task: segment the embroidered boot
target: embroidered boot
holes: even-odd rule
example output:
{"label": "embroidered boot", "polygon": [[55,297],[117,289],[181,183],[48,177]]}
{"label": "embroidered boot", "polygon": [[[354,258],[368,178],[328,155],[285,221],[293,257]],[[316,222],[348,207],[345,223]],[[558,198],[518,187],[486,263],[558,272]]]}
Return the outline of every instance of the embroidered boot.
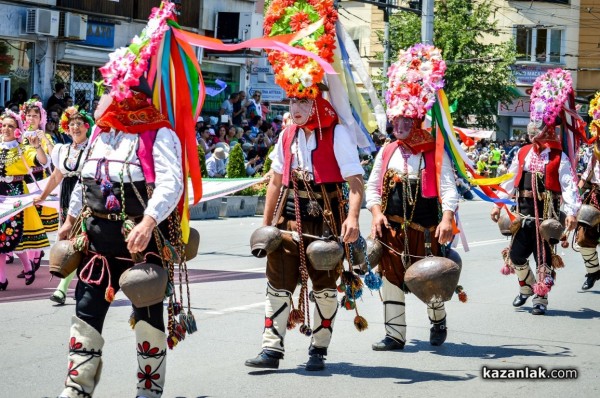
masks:
{"label": "embroidered boot", "polygon": [[529,265],[528,260],[525,264],[521,265],[513,264],[516,274],[518,278],[520,288],[519,293],[516,297],[513,302],[513,306],[518,307],[524,305],[527,300],[533,293],[533,286],[536,282],[535,277]]}
{"label": "embroidered boot", "polygon": [[315,307],[313,325],[313,332],[311,341],[311,345],[309,349],[309,360],[304,368],[308,371],[317,371],[325,369],[325,358],[332,336],[333,327],[338,308],[337,293],[336,289],[324,289],[322,290],[313,292],[313,296],[315,301]]}
{"label": "embroidered boot", "polygon": [[98,331],[74,315],[72,319],[70,345],[69,343],[68,370],[64,391],[59,396],[63,398],[92,397],[95,387],[99,380],[101,373],[102,361],[101,359],[104,340]]}
{"label": "embroidered boot", "polygon": [[592,288],[597,280],[600,280],[600,267],[599,263],[598,254],[595,247],[591,248],[585,247],[580,247],[580,251],[582,258],[583,258],[587,273],[586,274],[586,278],[582,286],[582,290],[588,290]]}
{"label": "embroidered boot", "polygon": [[433,326],[430,330],[430,344],[434,346],[438,346],[442,345],[445,341],[447,336],[446,319],[446,314],[445,307],[443,302],[435,302],[437,303],[428,304],[427,307],[428,316]]}
{"label": "embroidered boot", "polygon": [[283,358],[284,350],[284,339],[287,329],[288,318],[290,311],[290,305],[292,294],[288,291],[275,289],[269,284],[267,284],[265,311],[265,320],[262,345],[263,351],[256,357],[246,361],[245,365],[251,367],[275,369],[279,368],[279,360]]}
{"label": "embroidered boot", "polygon": [[138,370],[137,375],[138,380],[137,387],[137,398],[161,398],[165,382],[166,370],[166,334],[144,321],[138,321],[135,326],[137,349]]}
{"label": "embroidered boot", "polygon": [[541,296],[535,295],[532,300],[533,306],[531,312],[532,315],[545,315],[547,308],[548,304],[548,300],[547,296]]}
{"label": "embroidered boot", "polygon": [[372,350],[379,351],[403,350],[406,339],[405,301],[405,294],[399,287],[394,285],[384,277],[383,280],[383,285],[381,290],[384,307],[384,322],[386,334],[383,340],[372,345]]}

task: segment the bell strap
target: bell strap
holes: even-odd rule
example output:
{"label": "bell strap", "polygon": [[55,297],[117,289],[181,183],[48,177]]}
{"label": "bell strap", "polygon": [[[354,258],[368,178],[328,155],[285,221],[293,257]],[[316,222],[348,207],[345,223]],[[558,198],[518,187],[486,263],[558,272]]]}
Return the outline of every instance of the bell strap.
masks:
{"label": "bell strap", "polygon": [[[92,285],[100,285],[105,275],[105,269],[108,275],[108,285],[105,292],[105,300],[110,303],[114,300],[115,291],[111,284],[111,273],[107,258],[98,253],[97,252],[81,270],[79,275],[79,279],[83,282]],[[96,261],[100,259],[101,273],[98,279],[92,281],[92,275]]]}

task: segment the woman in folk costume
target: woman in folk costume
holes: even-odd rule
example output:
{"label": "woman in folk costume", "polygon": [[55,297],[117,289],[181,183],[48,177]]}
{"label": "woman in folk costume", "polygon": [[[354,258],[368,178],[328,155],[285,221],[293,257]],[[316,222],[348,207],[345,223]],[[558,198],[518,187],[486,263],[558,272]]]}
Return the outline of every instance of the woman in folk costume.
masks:
{"label": "woman in folk costume", "polygon": [[[20,143],[22,136],[20,117],[8,109],[2,117],[2,142],[0,142],[0,195],[5,196],[22,195],[28,193],[25,178],[30,168],[47,164],[49,160],[41,147],[38,137],[34,136],[30,138],[30,145],[26,147]],[[28,207],[0,225],[0,290],[6,290],[8,283],[5,271],[7,253],[15,252],[23,264],[25,284],[29,285],[34,282],[35,278],[34,260],[39,248],[46,247],[49,243],[41,221],[37,212],[34,207]]]}
{"label": "woman in folk costume", "polygon": [[[25,147],[30,146],[30,137],[37,136],[43,151],[50,160],[52,144],[49,137],[45,132],[45,127],[47,120],[47,116],[41,102],[31,99],[20,106],[20,116],[23,127],[23,143]],[[42,222],[43,230],[33,232],[42,239],[45,234],[58,230],[58,215],[55,209],[48,207],[37,206],[35,207]],[[27,174],[24,181],[29,184],[41,180],[45,177],[45,170],[50,168],[51,162],[49,162],[45,165],[36,165],[27,170]],[[39,269],[41,261],[45,254],[43,250],[30,250],[29,255],[35,271]],[[24,277],[24,270],[18,275],[19,279]]]}
{"label": "woman in folk costume", "polygon": [[[24,135],[24,142],[27,146],[29,142],[28,137],[35,133],[38,137],[43,149],[48,157],[53,152],[54,143],[48,133],[45,133],[45,128],[47,121],[47,114],[41,102],[32,99],[21,105],[21,116],[25,130]],[[58,230],[59,219],[57,210],[49,207],[36,207],[47,233]],[[32,183],[45,179],[50,173],[50,163],[46,166],[32,168],[27,179],[27,183]],[[39,256],[39,260],[35,263],[36,269],[39,268],[39,263],[44,255],[43,250]]]}
{"label": "woman in folk costume", "polygon": [[[533,296],[532,315],[545,315],[548,304],[548,294],[555,281],[556,276],[555,269],[562,266],[562,261],[553,249],[560,239],[567,240],[561,233],[573,230],[577,223],[575,216],[581,205],[573,163],[580,142],[585,136],[582,131],[583,125],[575,112],[572,84],[570,74],[562,69],[554,69],[537,78],[531,96],[532,109],[527,132],[532,143],[519,149],[508,170],[515,176],[502,184],[503,191],[498,192],[498,196],[507,197],[514,193],[517,203],[514,215],[510,214],[513,227],[511,245],[507,252],[503,252],[505,259],[504,274],[516,273],[520,288],[512,306],[518,307],[523,306],[529,297]],[[500,206],[494,206],[491,212],[492,221],[498,222],[500,215]],[[559,222],[561,200],[566,216],[563,227]],[[537,268],[535,274],[531,269],[528,258],[533,253]],[[565,144],[560,140],[562,127]]]}
{"label": "woman in folk costume", "polygon": [[[332,237],[333,246],[340,235],[345,243],[355,242],[359,236],[358,217],[363,194],[362,169],[358,155],[356,140],[338,118],[338,114],[329,101],[323,98],[321,91],[324,72],[315,62],[305,57],[269,52],[269,59],[274,68],[276,82],[285,89],[290,101],[291,124],[282,132],[273,152],[272,175],[269,183],[262,226],[274,226],[281,230],[291,231],[297,234],[296,240],[289,233],[282,234],[283,243],[267,255],[267,286],[262,351],[258,356],[244,362],[248,367],[277,369],[285,351],[284,343],[286,331],[301,323],[300,332],[311,337],[306,371],[319,371],[324,369],[338,307],[336,282],[341,272],[343,251],[328,272],[313,262],[315,257],[307,258],[311,246],[317,241],[309,237]],[[334,27],[337,13],[331,1],[310,1],[306,2],[272,1],[265,18],[265,35],[288,33],[285,29],[299,31],[310,21],[305,8],[296,12],[291,25],[283,19],[287,10],[303,5],[311,9],[308,14],[325,20],[325,29],[296,43],[318,54],[329,62],[333,60]],[[314,323],[310,325],[308,278],[312,281],[311,299],[314,303]],[[299,306],[294,308],[292,297],[298,283],[301,279]],[[344,182],[349,182],[349,199],[345,199],[342,191]]]}
{"label": "woman in folk costume", "polygon": [[[111,92],[102,96],[95,112],[96,122],[80,172],[80,180],[74,189],[66,219],[59,231],[60,240],[74,232],[73,249],[83,252],[83,259],[77,270],[79,279],[76,289],[76,314],[72,320],[67,379],[60,397],[92,396],[100,375],[104,341],[102,331],[105,318],[116,291],[122,289],[132,302],[131,324],[135,331],[137,351],[137,397],[156,398],[162,395],[165,383],[166,351],[196,329],[194,318],[190,310],[184,312],[182,296],[178,298],[173,284],[174,262],[187,279],[183,241],[182,215],[176,209],[186,202],[187,164],[198,165],[196,149],[184,144],[195,140],[193,130],[195,109],[188,91],[183,95],[170,84],[179,83],[199,85],[198,74],[195,80],[184,73],[175,74],[169,67],[182,62],[194,62],[190,59],[172,58],[183,54],[170,48],[173,42],[166,43],[166,31],[170,30],[175,8],[174,3],[162,3],[160,8],[153,9],[147,26],[129,48],[121,48],[111,55],[109,63],[100,69],[106,86],[111,87]],[[184,111],[170,110],[176,116],[172,123],[149,99],[165,97],[165,88],[170,90],[172,100]],[[161,70],[151,68],[163,55],[170,59]],[[163,301],[168,296],[168,319],[164,320]],[[156,83],[159,76],[165,85]],[[155,72],[152,78],[149,71]]]}
{"label": "woman in folk costume", "polygon": [[[406,340],[405,293],[409,291],[404,282],[405,270],[418,259],[428,255],[445,256],[442,247],[452,241],[454,216],[459,202],[452,163],[447,154],[443,154],[438,186],[436,179],[436,146],[433,136],[422,127],[427,110],[431,108],[436,99],[436,92],[443,87],[443,77],[446,67],[439,50],[431,45],[418,44],[400,53],[398,61],[388,71],[389,85],[386,97],[388,104],[387,114],[394,127],[393,135],[397,139],[383,147],[377,155],[366,189],[367,207],[373,215],[371,235],[378,237],[384,248],[379,268],[384,281],[381,292],[384,308],[385,336],[383,340],[372,345],[374,351],[403,350]],[[433,326],[430,330],[430,344],[439,347],[447,337],[445,308],[443,302],[427,304],[428,317]],[[419,65],[426,63],[430,65],[421,72]]]}
{"label": "woman in folk costume", "polygon": [[[600,280],[600,265],[596,248],[600,239],[600,228],[597,222],[598,217],[593,209],[586,206],[582,208],[578,218],[579,222],[576,234],[580,253],[583,259],[586,270],[585,280],[582,286],[582,290],[588,290],[592,288],[596,281]],[[582,189],[586,188],[586,183],[592,186],[582,202],[600,211],[600,168],[599,164],[600,156],[600,151],[598,137],[600,126],[600,92],[598,92],[592,100],[590,104],[589,115],[592,119],[590,130],[594,138],[592,158],[587,164],[586,170],[581,176],[579,183],[579,188]]]}
{"label": "woman in folk costume", "polygon": [[[69,107],[63,113],[60,120],[59,131],[63,134],[69,134],[73,142],[64,144],[55,144],[51,156],[54,169],[42,193],[33,200],[36,205],[44,201],[60,183],[60,224],[64,223],[67,213],[72,192],[78,180],[85,156],[85,151],[90,133],[94,124],[93,118],[84,111],[80,111],[75,107]],[[54,293],[50,296],[50,300],[60,305],[65,304],[68,287],[76,273],[72,273],[62,280]]]}

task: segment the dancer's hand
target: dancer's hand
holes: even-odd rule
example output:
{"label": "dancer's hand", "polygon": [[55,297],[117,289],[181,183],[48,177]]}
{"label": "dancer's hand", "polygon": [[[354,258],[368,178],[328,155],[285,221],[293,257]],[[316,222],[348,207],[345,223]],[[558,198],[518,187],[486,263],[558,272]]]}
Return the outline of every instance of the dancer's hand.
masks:
{"label": "dancer's hand", "polygon": [[493,222],[497,223],[499,219],[500,215],[500,208],[496,206],[493,206],[491,213],[491,218]]}
{"label": "dancer's hand", "polygon": [[435,232],[435,237],[438,238],[438,242],[442,245],[444,245],[448,243],[452,240],[453,234],[452,221],[447,219],[446,217],[443,217],[441,222],[438,225]]}
{"label": "dancer's hand", "polygon": [[152,236],[153,231],[156,226],[156,221],[151,217],[146,215],[140,223],[136,225],[133,229],[129,234],[126,240],[127,244],[128,242],[127,248],[130,253],[139,253],[145,250],[149,243]]}
{"label": "dancer's hand", "polygon": [[40,130],[36,130],[36,132],[35,133],[40,142],[48,141],[44,131]]}
{"label": "dancer's hand", "polygon": [[576,228],[577,224],[577,220],[576,217],[571,215],[572,216],[567,216],[565,220],[565,226],[567,230],[567,231],[571,231]]}
{"label": "dancer's hand", "polygon": [[348,216],[341,226],[341,234],[344,243],[353,243],[358,239],[359,235],[359,225],[357,217],[352,217]]}
{"label": "dancer's hand", "polygon": [[378,237],[382,237],[382,232],[384,227],[388,229],[390,228],[390,225],[387,219],[383,213],[380,212],[374,215],[373,214],[371,230],[371,235],[373,238]]}
{"label": "dancer's hand", "polygon": [[34,205],[38,205],[45,200],[46,199],[44,199],[40,196],[38,195],[33,198],[33,203]]}
{"label": "dancer's hand", "polygon": [[58,240],[64,240],[68,239],[69,234],[73,226],[72,222],[67,218],[65,221],[59,229],[57,233],[58,235]]}

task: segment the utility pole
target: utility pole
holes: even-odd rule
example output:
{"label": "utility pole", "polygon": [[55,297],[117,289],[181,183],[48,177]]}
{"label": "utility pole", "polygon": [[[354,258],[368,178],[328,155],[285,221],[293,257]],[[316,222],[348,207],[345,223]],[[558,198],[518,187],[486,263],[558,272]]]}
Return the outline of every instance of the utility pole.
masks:
{"label": "utility pole", "polygon": [[[356,2],[373,5],[382,10],[384,14],[384,37],[383,44],[384,48],[383,55],[383,64],[382,77],[384,81],[387,76],[387,72],[390,55],[390,41],[389,34],[390,36],[389,20],[390,14],[393,9],[401,11],[410,12],[414,13],[418,15],[422,15],[421,10],[417,9],[413,4],[410,8],[398,5],[398,0],[350,0]],[[424,1],[431,1],[431,20],[433,17],[433,0],[423,0]],[[336,4],[341,7],[344,2],[340,0],[337,0]],[[382,86],[382,97],[385,97],[385,85]],[[410,0],[408,4],[417,2],[421,0]],[[433,37],[433,28],[431,28],[431,37]]]}
{"label": "utility pole", "polygon": [[[383,0],[387,4],[383,7],[384,19],[384,41],[383,43],[384,47],[383,56],[383,60],[382,79],[385,81],[387,74],[388,65],[390,52],[390,45],[389,38],[390,34],[389,23],[389,18],[390,10],[387,6],[390,0]],[[386,86],[384,83],[382,86],[382,98],[385,98]]]}
{"label": "utility pole", "polygon": [[421,27],[421,39],[423,43],[433,44],[434,34],[433,26],[434,18],[434,0],[422,0]]}

